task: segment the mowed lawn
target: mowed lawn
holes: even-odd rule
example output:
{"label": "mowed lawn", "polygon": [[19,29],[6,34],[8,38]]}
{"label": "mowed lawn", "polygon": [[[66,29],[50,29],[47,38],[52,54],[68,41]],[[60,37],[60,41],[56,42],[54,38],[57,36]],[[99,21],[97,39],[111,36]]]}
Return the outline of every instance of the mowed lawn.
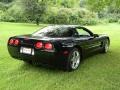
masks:
{"label": "mowed lawn", "polygon": [[43,27],[44,25],[37,26],[32,24],[26,24],[16,23],[18,24],[10,23],[0,23],[0,90],[120,90],[120,24],[108,24],[93,26],[86,26],[91,29],[96,33],[100,33],[98,34],[104,33],[108,34],[110,36],[111,42],[110,51],[106,54],[98,54],[83,60],[78,70],[77,70],[73,72],[65,72],[61,70],[52,69],[41,67],[37,67],[30,65],[18,60],[16,60],[10,57],[7,50],[7,41],[10,36],[25,34],[28,34],[33,32],[37,29]]}

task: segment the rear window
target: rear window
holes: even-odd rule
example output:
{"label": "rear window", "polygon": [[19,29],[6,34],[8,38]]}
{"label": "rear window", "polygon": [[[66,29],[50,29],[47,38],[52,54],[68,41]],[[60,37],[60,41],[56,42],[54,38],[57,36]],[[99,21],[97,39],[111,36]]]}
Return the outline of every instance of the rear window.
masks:
{"label": "rear window", "polygon": [[56,26],[49,26],[47,27],[46,27],[34,33],[33,32],[33,36],[41,36],[54,37],[68,37],[72,36],[72,31],[66,27],[62,27],[58,26],[60,27]]}

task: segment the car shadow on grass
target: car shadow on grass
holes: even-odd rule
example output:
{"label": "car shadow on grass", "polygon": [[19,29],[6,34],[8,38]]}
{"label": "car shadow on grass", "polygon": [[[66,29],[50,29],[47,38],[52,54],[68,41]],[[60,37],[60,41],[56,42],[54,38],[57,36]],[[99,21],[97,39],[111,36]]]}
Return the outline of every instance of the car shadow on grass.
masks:
{"label": "car shadow on grass", "polygon": [[22,68],[26,70],[30,70],[34,71],[32,70],[42,72],[44,71],[45,72],[51,72],[55,73],[62,72],[66,72],[60,68],[56,68],[51,66],[45,65],[39,65],[31,64],[23,62],[21,63],[23,63],[20,68],[22,69]]}
{"label": "car shadow on grass", "polygon": [[[66,72],[63,68],[56,68],[56,67],[53,67],[48,65],[35,65],[35,64],[29,64],[29,63],[21,62],[22,63],[20,67],[21,69],[28,70],[29,71],[30,70],[38,71],[41,72],[41,71],[44,71],[44,72],[53,72],[54,73]],[[86,61],[91,60],[93,59],[96,58],[97,55],[97,58],[99,58],[102,59],[102,57],[105,58],[106,56],[107,55],[111,53],[111,51],[108,52],[107,54],[103,54],[99,52],[95,52],[95,53],[90,54],[82,59],[81,61],[80,67],[78,68],[78,70],[75,70],[75,71],[80,71],[82,66]],[[98,61],[99,63],[100,61]],[[88,65],[89,65],[89,62]],[[101,56],[103,56],[101,57]],[[96,60],[97,60],[97,59]]]}

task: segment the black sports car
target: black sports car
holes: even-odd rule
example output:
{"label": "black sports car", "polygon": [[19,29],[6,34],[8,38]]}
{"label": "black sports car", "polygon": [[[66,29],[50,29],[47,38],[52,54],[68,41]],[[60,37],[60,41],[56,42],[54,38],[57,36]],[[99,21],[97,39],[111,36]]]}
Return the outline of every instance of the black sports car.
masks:
{"label": "black sports car", "polygon": [[58,67],[62,67],[67,70],[70,71],[77,69],[79,65],[82,58],[88,54],[96,51],[100,51],[104,53],[105,53],[108,51],[110,43],[110,40],[108,36],[106,35],[102,35],[94,34],[89,30],[87,28],[76,25],[52,25],[54,26],[49,26],[35,32],[36,33],[26,35],[22,35],[18,36],[10,37],[8,41],[8,50],[10,54],[12,57],[32,64],[45,65],[49,65]]}

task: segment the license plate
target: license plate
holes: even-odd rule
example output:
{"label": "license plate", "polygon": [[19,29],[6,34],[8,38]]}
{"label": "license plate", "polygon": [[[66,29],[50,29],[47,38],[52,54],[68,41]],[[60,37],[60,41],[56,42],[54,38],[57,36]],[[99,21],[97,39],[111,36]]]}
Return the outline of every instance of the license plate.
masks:
{"label": "license plate", "polygon": [[20,52],[21,53],[32,55],[34,55],[34,49],[31,48],[21,47]]}

